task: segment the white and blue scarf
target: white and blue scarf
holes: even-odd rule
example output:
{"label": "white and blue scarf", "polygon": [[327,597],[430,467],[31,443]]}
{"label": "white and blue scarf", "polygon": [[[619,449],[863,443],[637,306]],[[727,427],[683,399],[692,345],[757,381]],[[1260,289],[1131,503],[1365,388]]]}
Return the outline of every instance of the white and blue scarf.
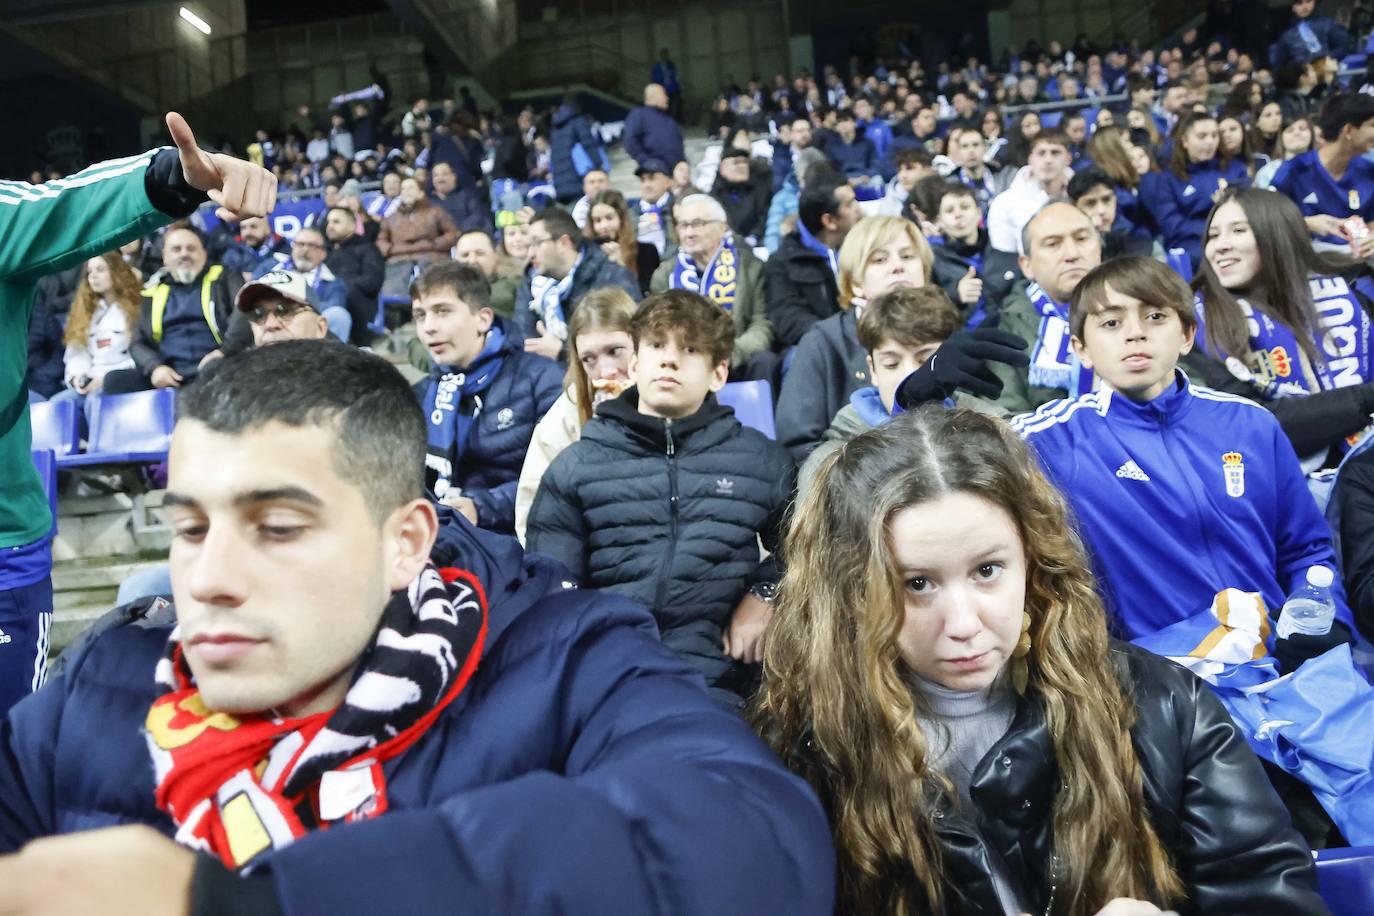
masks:
{"label": "white and blue scarf", "polygon": [[671,191],[657,202],[651,202],[641,199],[638,206],[639,212],[637,224],[637,242],[654,245],[661,257],[666,253],[668,244],[667,220],[665,215],[671,204]]}
{"label": "white and blue scarf", "polygon": [[698,270],[694,259],[684,251],[679,249],[670,281],[670,289],[686,289],[698,293],[731,312],[738,289],[738,254],[734,244],[733,235],[727,232],[704,272]]}
{"label": "white and blue scarf", "polygon": [[480,416],[483,406],[482,396],[503,369],[505,336],[499,325],[488,330],[484,348],[469,366],[459,371],[443,366],[434,368],[423,403],[426,419],[427,432],[426,477],[436,495],[441,498],[452,488],[472,427]]}
{"label": "white and blue scarf", "polygon": [[1067,307],[1056,303],[1037,283],[1031,282],[1025,292],[1041,319],[1036,341],[1031,353],[1028,381],[1033,386],[1065,389],[1071,398],[1094,390],[1095,384],[1094,373],[1082,365],[1072,351]]}
{"label": "white and blue scarf", "polygon": [[531,296],[529,307],[544,324],[544,333],[564,341],[567,339],[566,313],[562,302],[571,289],[576,272],[583,259],[583,253],[579,252],[577,259],[564,277],[560,280],[538,274],[531,278]]}

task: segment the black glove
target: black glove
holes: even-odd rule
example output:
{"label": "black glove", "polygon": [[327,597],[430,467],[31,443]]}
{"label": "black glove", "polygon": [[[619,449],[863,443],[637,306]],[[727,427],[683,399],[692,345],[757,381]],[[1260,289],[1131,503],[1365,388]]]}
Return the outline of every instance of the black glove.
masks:
{"label": "black glove", "polygon": [[1304,661],[1315,658],[1342,644],[1353,642],[1350,629],[1341,621],[1333,620],[1330,630],[1326,634],[1310,635],[1295,633],[1286,638],[1276,638],[1273,655],[1279,665],[1281,673],[1287,674],[1296,670]]}
{"label": "black glove", "polygon": [[1014,334],[991,327],[980,327],[971,331],[960,331],[950,336],[927,362],[901,382],[895,394],[895,401],[903,410],[910,410],[922,404],[947,398],[958,388],[978,396],[994,399],[1000,395],[1003,385],[987,363],[994,361],[1017,367],[1030,365],[1026,341]]}

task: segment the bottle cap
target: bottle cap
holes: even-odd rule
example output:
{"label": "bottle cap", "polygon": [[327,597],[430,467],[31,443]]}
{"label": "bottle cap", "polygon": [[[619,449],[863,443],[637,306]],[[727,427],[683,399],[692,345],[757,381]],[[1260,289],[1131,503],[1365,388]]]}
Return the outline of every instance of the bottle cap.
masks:
{"label": "bottle cap", "polygon": [[1306,577],[1308,584],[1318,587],[1330,587],[1334,579],[1333,571],[1327,567],[1321,566],[1313,566],[1308,569]]}

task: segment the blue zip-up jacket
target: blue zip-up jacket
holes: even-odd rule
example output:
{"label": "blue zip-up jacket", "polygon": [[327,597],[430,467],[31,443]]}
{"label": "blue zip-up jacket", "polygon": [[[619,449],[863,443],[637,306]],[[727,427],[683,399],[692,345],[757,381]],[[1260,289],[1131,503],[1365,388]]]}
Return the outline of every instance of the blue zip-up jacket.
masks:
{"label": "blue zip-up jacket", "polygon": [[[1278,168],[1271,182],[1271,188],[1287,196],[1298,204],[1303,216],[1330,215],[1342,220],[1357,215],[1374,224],[1374,162],[1362,156],[1353,158],[1340,181],[1336,181],[1321,163],[1316,149],[1287,160]],[[1315,238],[1334,244],[1346,244],[1347,240],[1340,236],[1323,235]]]}
{"label": "blue zip-up jacket", "polygon": [[[1217,592],[1228,587],[1260,593],[1275,618],[1288,594],[1302,582],[1310,565],[1337,568],[1330,532],[1309,491],[1295,453],[1272,414],[1252,401],[1193,385],[1180,370],[1176,385],[1149,403],[1139,404],[1106,388],[1072,399],[1057,400],[1012,421],[1034,451],[1048,477],[1067,498],[1092,557],[1100,588],[1117,630],[1129,639],[1151,634],[1207,608]],[[1339,619],[1354,627],[1339,577],[1333,589]]]}
{"label": "blue zip-up jacket", "polygon": [[890,153],[894,139],[894,133],[890,125],[881,119],[875,118],[874,120],[856,122],[861,134],[874,145],[878,165],[882,172],[884,179],[890,179],[895,173],[895,166],[892,165]]}
{"label": "blue zip-up jacket", "polygon": [[826,154],[838,172],[845,177],[857,175],[873,176],[881,174],[880,163],[875,146],[872,141],[859,134],[852,143],[846,143],[836,134],[825,147]]}
{"label": "blue zip-up jacket", "polygon": [[671,169],[679,162],[685,160],[684,143],[680,127],[668,113],[652,106],[645,105],[631,111],[625,121],[622,134],[622,143],[626,152],[639,164],[656,159]]}
{"label": "blue zip-up jacket", "polygon": [[552,119],[553,129],[550,136],[550,167],[556,194],[559,199],[575,199],[582,195],[582,176],[594,166],[610,172],[609,159],[604,148],[593,133],[587,118],[570,105],[564,104],[556,110]]}
{"label": "blue zip-up jacket", "polygon": [[[506,533],[514,533],[514,502],[520,472],[535,426],[562,393],[562,371],[557,363],[538,354],[526,353],[520,336],[507,333],[505,345],[494,353],[484,355],[466,370],[471,373],[488,360],[501,357],[504,361],[500,372],[480,398],[483,403],[455,469],[452,483],[476,504],[480,527]],[[422,405],[430,386],[436,384],[445,370],[436,366],[429,377],[418,381],[412,388]],[[507,331],[507,325],[499,316],[493,324]]]}
{"label": "blue zip-up jacket", "polygon": [[[273,853],[263,871],[280,908],[237,908],[227,899],[217,911],[352,916],[454,912],[546,914],[752,913],[827,916],[832,912],[834,863],[826,817],[809,786],[788,771],[735,714],[710,698],[697,671],[661,644],[652,616],[636,603],[606,593],[566,589],[566,569],[520,550],[515,539],[479,532],[457,519],[442,531],[449,562],[478,574],[490,602],[487,639],[471,682],[407,751],[383,764],[389,810],[375,819],[312,833]],[[37,837],[122,824],[146,824],[170,836],[173,824],[154,804],[154,772],[142,726],[157,691],[153,674],[172,627],[169,613],[148,620],[131,605],[70,656],[63,671],[0,722],[0,854],[11,853]]]}
{"label": "blue zip-up jacket", "polygon": [[1157,180],[1149,184],[1150,194],[1147,198],[1142,192],[1142,201],[1149,210],[1160,230],[1165,249],[1182,248],[1187,251],[1195,271],[1199,267],[1201,258],[1201,238],[1207,216],[1213,205],[1212,197],[1220,187],[1220,181],[1224,179],[1229,187],[1249,187],[1250,181],[1244,162],[1232,159],[1223,170],[1216,159],[1201,163],[1190,163],[1187,169],[1188,177],[1182,180],[1171,171],[1160,172]]}

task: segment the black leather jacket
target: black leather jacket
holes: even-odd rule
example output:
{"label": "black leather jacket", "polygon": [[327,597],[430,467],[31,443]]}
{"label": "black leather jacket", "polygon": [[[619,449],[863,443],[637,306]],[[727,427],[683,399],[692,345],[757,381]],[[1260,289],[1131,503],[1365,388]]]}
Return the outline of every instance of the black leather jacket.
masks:
{"label": "black leather jacket", "polygon": [[[1308,916],[1330,912],[1315,891],[1315,871],[1309,849],[1297,833],[1257,760],[1223,707],[1204,683],[1176,664],[1129,645],[1113,643],[1113,652],[1125,682],[1133,691],[1140,715],[1131,735],[1144,773],[1144,790],[1154,826],[1187,889],[1188,898],[1174,908],[1181,914]],[[970,791],[978,815],[972,820],[956,815],[947,803],[937,803],[934,815],[942,848],[947,916],[1002,916],[991,874],[990,849],[1000,854],[1021,901],[1036,915],[1051,908],[1052,805],[1059,776],[1041,703],[1030,695],[1019,704],[1010,728],[975,768]]]}

